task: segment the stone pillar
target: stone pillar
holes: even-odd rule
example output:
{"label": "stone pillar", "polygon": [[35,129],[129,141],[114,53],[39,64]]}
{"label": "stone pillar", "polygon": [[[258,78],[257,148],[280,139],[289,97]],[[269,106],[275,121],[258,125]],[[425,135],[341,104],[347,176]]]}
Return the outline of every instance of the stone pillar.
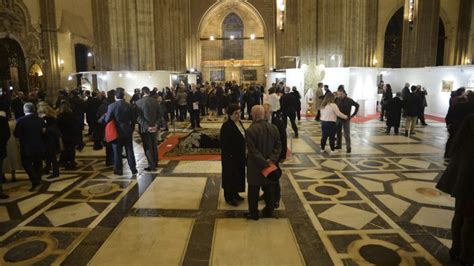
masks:
{"label": "stone pillar", "polygon": [[432,66],[436,65],[437,48],[440,12],[440,0],[415,0],[414,21],[411,25],[408,20],[409,14],[409,4],[410,0],[405,0],[404,13],[403,39],[402,50],[402,67],[419,67]]}
{"label": "stone pillar", "polygon": [[459,13],[458,28],[457,36],[456,41],[454,63],[456,65],[466,64],[466,61],[469,51],[468,52],[470,38],[471,28],[471,23],[473,12],[473,7],[472,0],[461,0]]}
{"label": "stone pillar", "polygon": [[[337,66],[338,56],[342,56],[342,66],[346,67],[351,66],[361,66],[368,67],[372,66],[375,53],[376,44],[378,4],[378,0],[317,0],[317,33],[318,63],[322,63],[328,66]],[[301,47],[306,46],[302,41]],[[300,27],[309,27],[303,25]]]}
{"label": "stone pillar", "polygon": [[40,0],[41,18],[41,31],[42,35],[43,51],[46,61],[44,65],[45,69],[44,73],[46,82],[47,94],[50,100],[55,99],[61,87],[61,79],[59,61],[58,44],[56,20],[55,0]]}
{"label": "stone pillar", "polygon": [[300,1],[299,6],[299,44],[300,48],[301,64],[305,64],[310,65],[317,62],[317,41],[318,31],[317,22],[318,18],[317,13],[317,1]]}

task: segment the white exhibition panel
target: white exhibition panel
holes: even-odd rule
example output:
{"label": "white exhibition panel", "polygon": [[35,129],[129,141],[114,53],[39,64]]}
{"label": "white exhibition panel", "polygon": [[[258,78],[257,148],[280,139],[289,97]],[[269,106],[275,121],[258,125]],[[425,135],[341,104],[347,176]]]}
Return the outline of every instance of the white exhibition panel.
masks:
{"label": "white exhibition panel", "polygon": [[474,80],[474,67],[470,66],[453,66],[451,67],[440,67],[418,68],[388,69],[381,69],[381,71],[385,84],[390,84],[394,93],[401,91],[406,81],[412,85],[421,85],[427,90],[428,94],[426,98],[428,106],[424,112],[428,114],[440,117],[445,117],[449,107],[450,92],[442,92],[442,81],[453,81],[453,91],[461,87],[471,87],[470,80]]}
{"label": "white exhibition panel", "polygon": [[286,85],[290,87],[291,89],[294,85],[297,88],[302,98],[301,99],[301,109],[303,113],[307,110],[307,102],[305,98],[304,91],[304,73],[303,69],[287,69],[286,72]]}
{"label": "white exhibition panel", "polygon": [[120,87],[124,88],[128,94],[133,95],[134,89],[139,88],[146,86],[152,89],[155,87],[159,88],[160,90],[165,87],[170,86],[170,78],[171,72],[167,71],[155,71],[151,72],[133,71],[126,72],[116,71],[109,71],[107,72],[102,72],[98,73],[98,89],[102,91],[106,91]]}

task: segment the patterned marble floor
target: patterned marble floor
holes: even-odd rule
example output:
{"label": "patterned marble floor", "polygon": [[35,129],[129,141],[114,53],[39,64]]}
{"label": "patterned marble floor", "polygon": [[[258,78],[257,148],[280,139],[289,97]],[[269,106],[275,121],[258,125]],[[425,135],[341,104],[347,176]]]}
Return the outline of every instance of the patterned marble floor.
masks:
{"label": "patterned marble floor", "polygon": [[[78,156],[79,170],[71,172],[62,171],[59,178],[48,180],[40,192],[28,193],[29,183],[24,173],[18,173],[18,181],[4,186],[11,199],[0,201],[0,265],[12,264],[115,265],[340,265],[448,265],[448,248],[450,244],[450,223],[453,213],[453,200],[435,189],[435,184],[446,164],[442,157],[446,134],[442,123],[428,120],[429,126],[416,128],[416,135],[410,137],[385,135],[383,123],[374,120],[352,125],[352,153],[347,155],[343,149],[340,153],[329,155],[321,152],[319,146],[321,133],[319,124],[311,120],[300,121],[300,138],[288,141],[293,156],[283,164],[284,174],[281,180],[282,201],[276,214],[279,219],[261,219],[257,221],[248,221],[242,218],[247,202],[235,208],[226,204],[220,187],[220,161],[161,161],[157,172],[151,173],[142,171],[147,165],[137,137],[135,151],[139,167],[139,175],[134,177],[125,168],[123,177],[114,176],[111,168],[105,167],[103,151],[93,151],[90,143]],[[181,123],[176,126],[177,133],[189,131],[189,124]],[[219,124],[209,120],[204,126],[216,128]]]}

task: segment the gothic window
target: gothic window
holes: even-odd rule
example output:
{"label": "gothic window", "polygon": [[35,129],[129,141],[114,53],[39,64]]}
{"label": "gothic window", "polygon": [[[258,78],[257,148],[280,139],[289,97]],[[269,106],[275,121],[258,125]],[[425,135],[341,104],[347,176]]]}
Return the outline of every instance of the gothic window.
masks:
{"label": "gothic window", "polygon": [[385,34],[384,57],[384,67],[391,68],[401,68],[402,44],[403,20],[403,16],[404,8],[402,7],[396,12],[390,20],[387,26]]}
{"label": "gothic window", "polygon": [[436,66],[442,66],[444,62],[444,61],[445,41],[447,37],[446,37],[444,24],[441,18],[439,20],[439,25],[438,42],[437,51]]}
{"label": "gothic window", "polygon": [[[237,59],[235,60],[243,59],[243,39],[241,39],[243,36],[243,32],[244,28],[243,23],[241,19],[238,15],[234,13],[230,13],[224,20],[222,27],[224,41],[223,42],[223,53],[224,59]],[[231,36],[233,36],[235,40],[230,40]]]}

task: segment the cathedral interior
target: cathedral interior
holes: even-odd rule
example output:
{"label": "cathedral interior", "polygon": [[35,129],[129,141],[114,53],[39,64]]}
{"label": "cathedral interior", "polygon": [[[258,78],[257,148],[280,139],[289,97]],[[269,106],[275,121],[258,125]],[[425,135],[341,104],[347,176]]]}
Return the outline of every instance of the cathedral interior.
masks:
{"label": "cathedral interior", "polygon": [[[240,193],[246,199],[238,206],[227,205],[221,187],[221,162],[219,157],[194,155],[175,157],[166,155],[167,139],[193,132],[189,122],[176,122],[172,131],[160,133],[159,164],[155,172],[144,171],[146,160],[139,135],[134,135],[134,147],[139,173],[135,176],[125,165],[123,176],[114,176],[112,167],[105,165],[105,150],[93,150],[92,142],[85,137],[86,147],[77,154],[78,169],[71,171],[61,169],[60,177],[47,180],[40,191],[30,192],[28,177],[22,169],[15,175],[18,181],[3,183],[3,189],[10,199],[0,199],[0,265],[334,265],[450,265],[451,223],[454,213],[454,198],[434,188],[449,162],[443,156],[448,135],[445,122],[449,93],[437,111],[437,103],[428,103],[427,126],[416,125],[416,135],[387,135],[385,125],[374,112],[351,122],[352,152],[324,153],[320,149],[321,127],[307,111],[298,123],[299,139],[288,133],[288,147],[292,154],[282,164],[281,201],[275,217],[253,221],[242,218],[248,207],[246,193]],[[455,81],[455,88],[474,84],[474,70],[469,70],[474,54],[474,2],[470,0],[106,0],[0,0],[0,86],[3,93],[10,90],[28,92],[37,89],[46,92],[47,98],[54,101],[62,89],[80,87],[85,77],[91,77],[90,86],[97,88],[101,73],[149,73],[196,74],[203,81],[255,82],[269,88],[269,76],[282,70],[312,66],[325,66],[327,76],[343,79],[341,69],[376,69],[380,71],[458,69],[469,74],[464,83]],[[220,129],[223,116],[212,120],[203,118],[201,126],[206,129]],[[313,86],[321,80],[303,78],[302,83]],[[244,127],[249,127],[251,121],[244,121]],[[417,84],[416,76],[410,82]]]}

